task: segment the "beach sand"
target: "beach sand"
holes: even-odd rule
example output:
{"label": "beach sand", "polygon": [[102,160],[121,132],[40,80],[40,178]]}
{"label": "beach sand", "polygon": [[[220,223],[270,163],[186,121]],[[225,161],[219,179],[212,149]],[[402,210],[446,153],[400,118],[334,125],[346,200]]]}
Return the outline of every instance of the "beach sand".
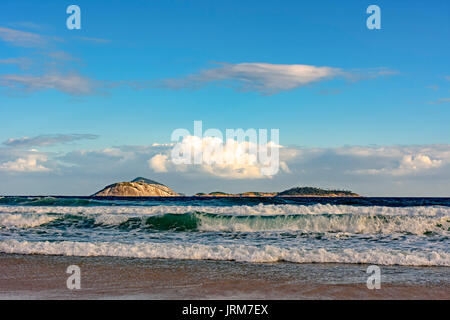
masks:
{"label": "beach sand", "polygon": [[[442,267],[415,267],[381,266],[382,276],[381,290],[369,290],[366,285],[368,274],[366,273],[367,265],[274,263],[268,264],[258,264],[223,261],[171,260],[157,259],[137,259],[110,257],[77,257],[34,255],[0,254],[0,299],[450,299],[450,268]],[[67,290],[66,282],[69,275],[65,271],[69,265],[78,265],[81,270],[81,290]]]}

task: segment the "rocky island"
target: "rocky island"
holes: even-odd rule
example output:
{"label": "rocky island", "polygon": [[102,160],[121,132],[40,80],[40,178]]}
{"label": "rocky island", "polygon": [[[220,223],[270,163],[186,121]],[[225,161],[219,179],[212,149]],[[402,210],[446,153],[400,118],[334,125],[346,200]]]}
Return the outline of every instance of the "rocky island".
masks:
{"label": "rocky island", "polygon": [[161,197],[176,196],[180,196],[180,195],[168,187],[162,184],[152,180],[140,177],[139,177],[129,182],[120,182],[112,184],[106,187],[100,191],[94,194],[93,197]]}

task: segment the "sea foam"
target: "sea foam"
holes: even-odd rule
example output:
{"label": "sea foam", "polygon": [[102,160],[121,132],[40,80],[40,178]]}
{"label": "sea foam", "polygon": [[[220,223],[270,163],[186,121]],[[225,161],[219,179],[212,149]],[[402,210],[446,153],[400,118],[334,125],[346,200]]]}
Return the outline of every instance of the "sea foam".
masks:
{"label": "sea foam", "polygon": [[112,242],[93,242],[95,243],[65,241],[59,242],[35,242],[11,240],[0,241],[0,252],[19,254],[37,254],[75,256],[105,256],[139,258],[158,258],[204,260],[227,260],[257,263],[266,263],[283,261],[297,263],[358,263],[384,265],[429,266],[450,266],[450,254],[442,251],[423,251],[413,250],[409,251],[390,249],[373,249],[360,251],[355,249],[326,249],[322,248],[306,250],[301,248],[284,248],[272,245],[254,246],[234,244],[222,245],[189,244],[179,243],[159,243],[137,242],[133,244]]}
{"label": "sea foam", "polygon": [[76,214],[80,213],[91,214],[107,213],[114,214],[139,214],[146,215],[170,213],[185,213],[197,211],[220,214],[251,215],[311,214],[349,214],[353,213],[360,214],[411,215],[444,216],[450,216],[450,207],[436,206],[386,207],[388,206],[360,206],[321,204],[307,205],[273,204],[259,204],[252,206],[248,205],[220,206],[163,205],[149,206],[46,206],[0,206],[0,212],[7,213],[55,213]]}

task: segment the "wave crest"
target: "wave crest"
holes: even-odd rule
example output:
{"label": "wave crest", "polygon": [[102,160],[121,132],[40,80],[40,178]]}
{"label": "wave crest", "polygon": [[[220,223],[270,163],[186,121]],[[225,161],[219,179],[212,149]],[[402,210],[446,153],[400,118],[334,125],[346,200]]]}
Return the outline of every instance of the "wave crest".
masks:
{"label": "wave crest", "polygon": [[437,216],[450,216],[450,207],[436,206],[392,207],[382,206],[359,206],[343,205],[321,204],[308,205],[274,204],[261,204],[255,205],[223,206],[160,205],[150,206],[43,206],[0,206],[0,213],[35,213],[42,214],[49,213],[72,214],[124,214],[147,215],[154,215],[172,213],[180,214],[199,211],[216,214],[233,215],[259,215],[263,216],[268,215],[300,215],[331,214],[335,215],[344,214],[375,215],[404,215]]}
{"label": "wave crest", "polygon": [[0,252],[19,254],[38,254],[76,256],[107,256],[137,258],[157,258],[203,260],[226,260],[259,263],[283,261],[297,263],[358,263],[384,265],[429,266],[450,266],[450,254],[442,251],[404,251],[392,249],[375,249],[360,251],[353,249],[338,249],[334,250],[321,248],[307,250],[300,248],[284,248],[272,245],[256,246],[250,246],[234,244],[222,245],[189,244],[177,243],[156,243],[140,242],[127,244],[114,242],[99,242],[93,243],[66,241],[58,242],[35,242],[11,240],[0,241]]}
{"label": "wave crest", "polygon": [[101,227],[116,228],[122,230],[139,230],[206,232],[278,232],[325,233],[374,234],[394,234],[433,235],[450,236],[450,217],[442,216],[355,214],[321,214],[245,215],[229,215],[199,212],[189,212],[187,213],[168,213],[157,215],[141,215],[135,216],[131,215],[101,214],[53,214],[49,215],[39,214],[0,214],[0,226],[7,227],[32,227],[43,226],[57,228],[67,227],[80,228],[96,228]]}

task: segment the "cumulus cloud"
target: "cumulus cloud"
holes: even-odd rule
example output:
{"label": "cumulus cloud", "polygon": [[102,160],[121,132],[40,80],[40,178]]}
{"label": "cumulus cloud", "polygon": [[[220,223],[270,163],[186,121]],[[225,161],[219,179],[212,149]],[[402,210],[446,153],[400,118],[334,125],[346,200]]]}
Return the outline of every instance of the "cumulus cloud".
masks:
{"label": "cumulus cloud", "polygon": [[37,76],[33,75],[4,75],[0,77],[0,85],[18,90],[23,90],[29,92],[39,91],[53,89],[72,95],[89,95],[95,93],[100,86],[100,83],[89,78],[74,73],[64,74],[57,74],[49,73]]}
{"label": "cumulus cloud", "polygon": [[349,146],[337,148],[329,148],[303,149],[295,159],[296,163],[303,161],[307,163],[314,162],[318,165],[323,164],[332,168],[344,170],[349,174],[380,176],[394,176],[423,175],[429,174],[432,170],[442,168],[450,164],[450,145],[428,145],[424,146],[416,145],[411,146],[376,146],[372,147],[358,146]]}
{"label": "cumulus cloud", "polygon": [[[145,146],[119,146],[95,150],[76,150],[61,154],[39,153],[24,150],[26,148],[41,147],[83,139],[94,139],[95,135],[43,135],[38,137],[10,139],[4,142],[6,147],[0,149],[0,160],[3,170],[29,164],[33,167],[31,160],[36,159],[36,166],[46,159],[48,164],[43,168],[48,168],[65,170],[79,168],[80,172],[117,174],[127,172],[134,175],[152,174],[185,177],[192,179],[212,178],[230,180],[257,180],[262,178],[281,177],[287,181],[309,179],[313,182],[333,180],[340,181],[351,181],[360,180],[369,183],[379,178],[386,182],[417,177],[431,181],[438,179],[450,179],[450,145],[375,146],[350,146],[331,148],[309,148],[280,146],[270,142],[266,145],[268,150],[275,150],[279,154],[278,171],[265,176],[262,170],[271,168],[270,164],[277,164],[276,159],[270,157],[270,151],[267,159],[260,161],[259,155],[251,151],[252,144],[247,141],[240,142],[229,139],[226,144],[221,139],[214,137],[185,136],[179,143],[157,144]],[[173,161],[176,154],[180,155],[177,161]],[[341,185],[337,183],[332,187]]]}
{"label": "cumulus cloud", "polygon": [[343,77],[353,81],[370,78],[395,74],[397,72],[384,68],[378,68],[363,70],[345,71],[339,68],[324,66],[302,65],[294,64],[290,65],[262,63],[219,63],[220,67],[204,70],[180,79],[168,79],[163,82],[166,87],[175,89],[188,87],[193,88],[204,85],[208,83],[220,83],[231,86],[239,90],[248,91],[256,91],[265,94],[272,94],[305,86],[312,83],[331,79],[337,77]]}
{"label": "cumulus cloud", "polygon": [[149,159],[148,164],[155,172],[163,172],[174,171],[178,172],[206,174],[213,176],[229,179],[252,179],[267,178],[277,174],[280,169],[284,171],[289,171],[287,164],[279,161],[278,152],[281,146],[276,144],[271,141],[265,144],[257,144],[247,141],[237,141],[229,138],[225,143],[221,138],[212,136],[200,137],[188,135],[183,138],[182,141],[176,144],[164,154],[158,154]]}
{"label": "cumulus cloud", "polygon": [[13,173],[34,172],[47,172],[51,170],[43,165],[47,160],[47,157],[41,154],[30,154],[23,157],[15,159],[16,160],[0,163],[0,171],[13,172]]}
{"label": "cumulus cloud", "polygon": [[444,162],[444,160],[434,159],[427,155],[421,154],[410,154],[406,155],[403,155],[402,159],[399,162],[398,166],[392,167],[387,167],[379,169],[368,169],[356,170],[355,173],[369,174],[373,175],[380,174],[395,175],[393,176],[407,175],[416,172],[422,172],[431,169],[440,167]]}
{"label": "cumulus cloud", "polygon": [[[330,174],[348,178],[356,176],[366,177],[369,182],[374,176],[385,177],[407,177],[420,175],[425,177],[449,166],[450,166],[450,145],[436,145],[414,146],[349,146],[333,148],[316,148],[284,147],[278,146],[279,156],[279,168],[282,173],[295,175],[302,174],[317,176],[325,176]],[[228,144],[223,144],[223,148],[215,152],[210,152],[205,156],[202,152],[206,150],[215,150],[217,145],[223,143],[220,139],[210,137],[202,138],[187,136],[179,144],[167,149],[164,153],[160,152],[149,159],[148,164],[153,171],[158,173],[167,172],[176,172],[189,174],[206,175],[230,179],[256,179],[265,177],[260,171],[264,166],[259,163],[253,154],[249,153],[249,147],[246,142],[239,143],[235,141]],[[173,154],[176,147],[180,154],[189,154],[191,159],[186,163],[173,161]],[[195,164],[194,157],[202,160]]]}
{"label": "cumulus cloud", "polygon": [[404,174],[406,172],[421,170],[426,170],[439,167],[443,164],[443,160],[433,159],[430,156],[421,154],[415,155],[404,155],[400,163],[399,168],[400,173]]}
{"label": "cumulus cloud", "polygon": [[168,171],[166,166],[169,162],[168,155],[158,154],[149,159],[148,162],[149,166],[156,172],[160,173]]}
{"label": "cumulus cloud", "polygon": [[[259,191],[279,191],[295,186],[311,186],[348,189],[364,195],[383,196],[449,196],[450,184],[450,145],[371,146],[348,146],[332,148],[311,148],[292,146],[277,148],[279,152],[280,172],[265,180],[260,170],[265,166],[254,162],[247,163],[221,162],[216,160],[226,159],[225,154],[236,155],[240,144],[236,144],[222,151],[212,152],[208,161],[197,164],[174,164],[171,160],[175,144],[159,144],[143,146],[117,146],[96,150],[76,150],[68,152],[44,153],[9,147],[0,148],[0,180],[9,173],[22,173],[16,179],[25,179],[22,186],[39,185],[44,180],[58,179],[61,184],[61,190],[57,189],[52,193],[70,192],[67,181],[78,180],[75,194],[93,193],[105,185],[117,181],[127,181],[137,176],[144,176],[166,184],[178,191],[189,194],[201,191],[213,191],[220,190],[228,192]],[[186,141],[184,146],[216,146],[214,139],[199,139]],[[39,172],[46,175],[46,179],[34,180],[32,172]],[[242,148],[242,159],[252,159],[251,155]],[[4,192],[12,192],[4,186]],[[192,152],[192,158],[198,153]]]}
{"label": "cumulus cloud", "polygon": [[41,135],[34,137],[11,138],[2,143],[5,145],[11,147],[24,147],[51,146],[57,144],[71,142],[79,140],[83,140],[88,139],[90,140],[99,138],[97,135],[89,134],[52,134],[48,135]]}

